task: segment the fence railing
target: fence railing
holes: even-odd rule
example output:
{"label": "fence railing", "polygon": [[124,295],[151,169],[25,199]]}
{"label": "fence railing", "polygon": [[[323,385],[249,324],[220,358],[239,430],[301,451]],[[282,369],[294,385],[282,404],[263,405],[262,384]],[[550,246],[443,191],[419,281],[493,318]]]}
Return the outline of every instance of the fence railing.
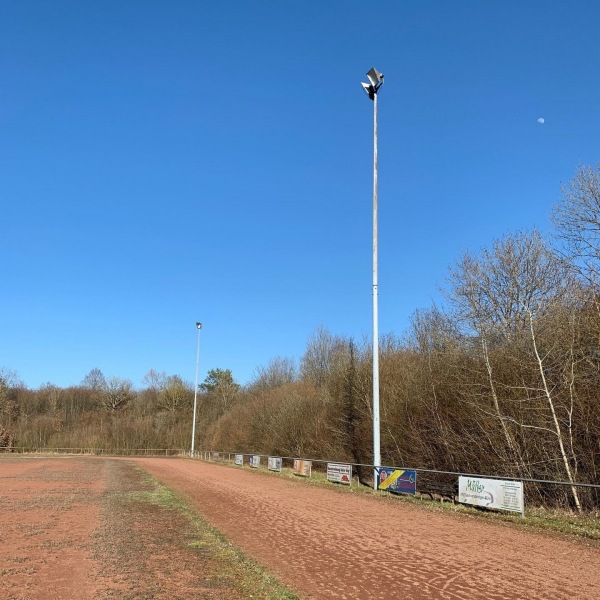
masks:
{"label": "fence railing", "polygon": [[[592,503],[595,508],[600,507],[600,484],[584,482],[574,482],[505,476],[409,467],[393,465],[381,465],[380,468],[389,469],[409,470],[423,474],[424,478],[418,478],[419,484],[416,490],[420,493],[429,494],[452,489],[448,487],[458,477],[483,478],[510,481],[519,481],[532,486],[551,486],[561,488],[571,488],[575,487],[589,490],[592,495]],[[103,456],[152,456],[156,457],[191,456],[191,451],[179,448],[151,448],[113,449],[76,447],[68,448],[52,448],[28,446],[0,448],[0,454],[12,453],[21,454],[53,454]],[[376,465],[365,463],[354,463],[345,461],[286,456],[277,456],[290,467],[294,460],[312,461],[317,471],[321,470],[325,473],[328,463],[342,463],[352,466],[354,478],[362,483],[373,485],[373,476]],[[267,458],[274,455],[253,453],[207,450],[197,450],[192,457],[208,461],[234,462],[236,454],[244,457],[257,456]]]}
{"label": "fence railing", "polygon": [[[431,497],[446,497],[454,501],[458,496],[458,478],[463,477],[475,479],[488,479],[504,481],[518,481],[528,485],[523,488],[528,490],[528,495],[534,497],[536,490],[538,499],[549,495],[541,491],[548,487],[562,489],[566,492],[571,488],[577,488],[588,489],[590,496],[587,508],[597,509],[600,505],[600,484],[584,482],[574,482],[529,478],[523,478],[516,476],[500,476],[492,474],[481,474],[465,472],[408,467],[393,465],[382,465],[377,468],[394,470],[413,471],[423,475],[417,478],[416,491],[421,495],[425,494]],[[354,463],[345,461],[283,456],[277,456],[289,466],[296,460],[310,461],[317,466],[317,470],[325,471],[328,463],[341,463],[352,466],[353,479],[358,479],[358,473],[362,472],[364,479],[360,479],[361,483],[372,485],[376,465],[363,463]],[[200,450],[193,456],[207,461],[234,462],[235,455],[244,457],[257,456],[267,458],[274,455],[250,453],[246,452],[223,452]]]}
{"label": "fence railing", "polygon": [[[380,465],[376,468],[408,470],[424,473],[429,473],[438,475],[461,476],[475,478],[485,478],[509,481],[514,480],[518,480],[523,482],[545,484],[561,486],[591,488],[600,489],[600,484],[527,478],[523,478],[515,476],[502,476],[491,474],[478,474],[466,472],[454,471],[449,471],[393,465]],[[231,457],[241,455],[245,457],[254,456],[258,456],[266,458],[272,455],[287,461],[301,460],[310,461],[315,464],[342,463],[357,467],[368,469],[374,471],[376,465],[364,463],[354,463],[342,460],[317,459],[297,456],[293,457],[274,455],[243,452],[229,452],[200,450],[196,452],[194,456],[211,461],[213,456],[217,454],[224,456],[227,455],[226,462],[233,462]]]}
{"label": "fence railing", "polygon": [[23,454],[57,454],[80,455],[107,456],[180,456],[189,455],[189,451],[181,449],[166,448],[158,449],[122,449],[86,448],[81,447],[67,448],[58,448],[36,447],[28,446],[30,447],[0,447],[0,454],[14,453]]}

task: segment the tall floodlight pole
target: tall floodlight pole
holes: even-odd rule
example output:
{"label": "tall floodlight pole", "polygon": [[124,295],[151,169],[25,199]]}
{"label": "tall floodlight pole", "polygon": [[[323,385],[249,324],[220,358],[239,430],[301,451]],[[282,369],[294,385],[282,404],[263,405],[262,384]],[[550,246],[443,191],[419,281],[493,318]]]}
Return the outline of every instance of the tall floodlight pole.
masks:
{"label": "tall floodlight pole", "polygon": [[193,410],[192,439],[191,440],[191,455],[193,458],[195,451],[195,436],[196,424],[197,402],[198,380],[199,359],[200,349],[200,331],[202,327],[202,322],[196,322],[197,334],[197,355],[196,360],[195,383],[194,403]]}
{"label": "tall floodlight pole", "polygon": [[378,92],[383,84],[384,75],[373,67],[366,75],[370,83],[361,83],[362,87],[373,102],[374,110],[374,161],[373,184],[373,285],[372,289],[373,303],[373,453],[374,475],[374,489],[378,489],[378,469],[381,465],[380,438],[379,391],[379,354],[378,331],[378,208],[378,98]]}

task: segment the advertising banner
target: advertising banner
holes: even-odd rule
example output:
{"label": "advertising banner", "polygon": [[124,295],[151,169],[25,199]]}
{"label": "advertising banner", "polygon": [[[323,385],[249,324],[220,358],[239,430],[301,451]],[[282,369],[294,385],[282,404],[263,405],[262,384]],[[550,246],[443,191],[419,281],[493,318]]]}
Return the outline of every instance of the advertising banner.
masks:
{"label": "advertising banner", "polygon": [[524,514],[524,509],[523,486],[521,481],[510,481],[459,476],[459,503],[469,504]]}
{"label": "advertising banner", "polygon": [[235,465],[242,466],[243,466],[243,454],[237,454],[236,453],[234,463],[235,461]]}
{"label": "advertising banner", "polygon": [[294,459],[294,465],[293,470],[295,474],[300,476],[311,477],[312,462],[306,460]]}
{"label": "advertising banner", "polygon": [[333,482],[351,485],[352,479],[352,466],[348,464],[331,463],[327,463],[327,480]]}
{"label": "advertising banner", "polygon": [[259,468],[260,466],[261,459],[260,455],[251,455],[249,461],[250,466],[253,468]]}
{"label": "advertising banner", "polygon": [[416,491],[416,483],[417,473],[413,470],[404,470],[389,468],[377,468],[378,476],[378,489],[396,493],[403,493],[415,495]]}
{"label": "advertising banner", "polygon": [[272,471],[278,471],[280,472],[282,468],[282,458],[278,457],[268,457],[268,469]]}

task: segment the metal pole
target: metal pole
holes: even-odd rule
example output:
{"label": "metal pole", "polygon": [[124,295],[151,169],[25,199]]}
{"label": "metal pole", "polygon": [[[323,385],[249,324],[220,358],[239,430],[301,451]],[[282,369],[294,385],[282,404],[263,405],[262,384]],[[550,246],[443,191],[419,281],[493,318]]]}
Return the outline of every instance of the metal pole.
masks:
{"label": "metal pole", "polygon": [[192,432],[191,447],[191,456],[194,457],[195,447],[195,436],[196,424],[197,402],[198,378],[199,361],[200,345],[200,336],[201,324],[197,323],[198,334],[197,337],[197,356],[196,360],[195,383],[194,397],[193,418]]}
{"label": "metal pole", "polygon": [[377,467],[381,467],[380,442],[379,390],[379,355],[378,332],[378,109],[378,94],[374,93],[374,169],[373,192],[373,439],[374,489],[378,489],[378,471]]}

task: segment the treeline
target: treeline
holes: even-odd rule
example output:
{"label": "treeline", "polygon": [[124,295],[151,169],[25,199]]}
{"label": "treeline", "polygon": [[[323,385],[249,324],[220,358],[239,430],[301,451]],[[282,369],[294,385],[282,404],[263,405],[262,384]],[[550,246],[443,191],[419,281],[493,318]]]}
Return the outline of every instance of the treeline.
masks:
{"label": "treeline", "polygon": [[[536,230],[507,235],[478,253],[464,253],[448,271],[444,306],[417,311],[405,336],[382,338],[380,364],[381,426],[382,459],[385,464],[558,481],[600,483],[600,373],[600,310],[598,280],[600,268],[600,168],[583,167],[563,191],[562,202],[553,210],[554,236],[546,241]],[[364,463],[372,463],[372,360],[370,343],[334,336],[322,328],[312,336],[296,373],[291,362],[278,358],[261,371],[241,402],[210,427],[209,444],[217,448],[231,448],[268,453],[321,457]],[[576,508],[597,506],[598,493],[574,486],[535,488],[542,502],[545,496]]]}
{"label": "treeline", "polygon": [[[569,184],[553,214],[555,233],[548,241],[535,230],[508,235],[477,253],[466,253],[451,267],[445,286],[445,305],[417,311],[405,335],[382,337],[380,348],[381,447],[383,464],[572,482],[600,483],[600,311],[598,279],[600,268],[600,168],[582,167]],[[199,391],[198,448],[320,458],[368,464],[372,462],[372,358],[370,341],[335,336],[322,326],[311,335],[300,361],[279,357],[257,370],[254,380],[242,389],[227,370],[212,370]],[[49,385],[33,392],[18,384],[15,375],[6,370],[0,374],[0,445],[51,446],[99,446],[110,449],[145,447],[189,447],[193,388],[178,377],[150,372],[141,391],[134,391],[130,383],[92,371],[79,387],[62,390]],[[540,500],[578,508],[597,507],[600,498],[593,490],[568,486],[564,488],[536,487]]]}
{"label": "treeline", "polygon": [[102,448],[110,450],[145,448],[183,447],[186,438],[184,424],[180,423],[183,406],[189,404],[189,396],[194,390],[178,376],[169,377],[151,370],[146,378],[144,390],[136,391],[131,381],[115,377],[105,378],[100,369],[93,369],[78,386],[61,388],[49,383],[36,390],[27,389],[19,380],[16,373],[5,369],[0,371],[0,445],[33,448]]}

